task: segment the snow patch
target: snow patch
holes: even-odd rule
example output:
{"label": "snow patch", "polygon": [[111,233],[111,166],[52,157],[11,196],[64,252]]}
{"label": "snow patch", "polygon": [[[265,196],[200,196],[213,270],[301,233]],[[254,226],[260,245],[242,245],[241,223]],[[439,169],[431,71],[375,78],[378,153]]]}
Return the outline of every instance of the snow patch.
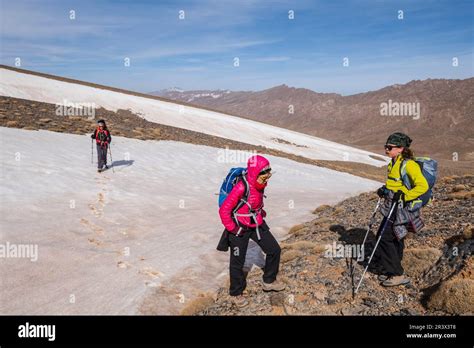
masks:
{"label": "snow patch", "polygon": [[[219,149],[171,141],[147,141],[118,137],[113,137],[112,150],[116,173],[109,170],[100,174],[96,173],[96,157],[91,165],[91,140],[88,136],[39,131],[0,128],[1,149],[0,158],[2,242],[38,245],[38,259],[34,263],[29,260],[1,259],[0,313],[5,314],[135,314],[149,289],[167,284],[182,273],[194,272],[210,287],[217,287],[221,281],[220,275],[228,268],[228,254],[217,252],[215,248],[223,228],[218,216],[217,192],[228,170],[239,164],[219,161]],[[361,192],[376,189],[379,183],[339,172],[268,155],[275,173],[266,191],[267,222],[276,236],[283,237],[292,225],[312,218],[312,210],[320,204],[331,204]],[[179,284],[179,290],[185,292],[190,283],[184,280]],[[163,307],[164,311],[172,312],[172,308]]]}

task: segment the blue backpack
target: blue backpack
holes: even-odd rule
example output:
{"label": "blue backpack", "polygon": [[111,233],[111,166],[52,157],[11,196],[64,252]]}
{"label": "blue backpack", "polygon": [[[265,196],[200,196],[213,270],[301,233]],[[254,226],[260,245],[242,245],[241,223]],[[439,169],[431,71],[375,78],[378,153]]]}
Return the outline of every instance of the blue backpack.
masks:
{"label": "blue backpack", "polygon": [[221,206],[233,188],[239,181],[243,181],[245,188],[245,192],[244,196],[238,206],[233,210],[236,211],[247,201],[249,193],[249,188],[248,183],[245,176],[247,172],[245,168],[239,167],[231,168],[229,172],[223,182],[220,189],[219,193],[219,197],[218,201],[219,207]]}
{"label": "blue backpack", "polygon": [[[420,208],[426,205],[431,200],[432,196],[432,190],[436,182],[438,173],[438,165],[437,161],[428,157],[415,157],[414,160],[420,167],[422,174],[428,182],[429,189],[415,201],[411,203],[415,205],[418,203],[419,207]],[[400,176],[403,182],[404,186],[410,190],[413,186],[407,174],[406,169],[406,159],[400,164]],[[415,206],[410,209],[411,210],[416,210]]]}

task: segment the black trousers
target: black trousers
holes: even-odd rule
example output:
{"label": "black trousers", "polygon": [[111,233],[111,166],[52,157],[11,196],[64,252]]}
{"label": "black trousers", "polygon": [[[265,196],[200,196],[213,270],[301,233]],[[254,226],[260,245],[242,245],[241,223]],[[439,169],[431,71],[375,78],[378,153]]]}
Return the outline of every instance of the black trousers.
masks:
{"label": "black trousers", "polygon": [[102,169],[107,163],[107,155],[108,145],[100,146],[102,145],[97,144],[98,165],[98,169]]}
{"label": "black trousers", "polygon": [[[404,239],[400,240],[397,239],[393,231],[393,225],[389,222],[382,236],[376,252],[377,268],[381,274],[389,276],[398,276],[404,274],[404,270],[401,264],[404,248]],[[380,237],[381,227],[377,234],[376,238]],[[385,222],[386,218],[384,218],[381,224],[382,227]]]}
{"label": "black trousers", "polygon": [[229,294],[232,296],[237,296],[242,294],[246,287],[246,276],[243,270],[249,239],[254,240],[266,255],[263,279],[264,283],[270,283],[275,282],[279,269],[281,249],[278,243],[270,231],[265,221],[259,228],[260,240],[257,239],[256,229],[251,229],[243,230],[239,236],[233,234],[229,234],[230,252],[230,263],[229,267],[230,275],[230,285]]}

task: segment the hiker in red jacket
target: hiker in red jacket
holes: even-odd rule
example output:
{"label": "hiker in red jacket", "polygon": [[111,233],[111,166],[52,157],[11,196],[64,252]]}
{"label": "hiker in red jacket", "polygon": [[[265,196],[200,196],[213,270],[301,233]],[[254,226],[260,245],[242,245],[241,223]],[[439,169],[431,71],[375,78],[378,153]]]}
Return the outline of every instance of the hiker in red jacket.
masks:
{"label": "hiker in red jacket", "polygon": [[263,209],[264,190],[272,174],[269,161],[262,156],[257,155],[251,157],[248,161],[246,179],[248,183],[249,192],[247,201],[235,213],[234,210],[244,196],[246,188],[244,182],[240,181],[235,185],[219,209],[219,214],[222,222],[229,234],[230,258],[230,286],[229,293],[238,307],[245,307],[249,302],[241,295],[246,287],[246,278],[243,270],[249,239],[254,240],[261,248],[266,255],[262,287],[264,291],[281,291],[285,289],[285,283],[276,280],[279,268],[281,249],[278,243],[271,233],[268,226],[264,220],[266,213]]}
{"label": "hiker in red jacket", "polygon": [[97,121],[98,127],[91,136],[91,138],[96,140],[98,160],[98,172],[102,172],[104,170],[108,169],[107,162],[107,153],[108,147],[111,142],[111,136],[110,132],[107,127],[104,120]]}

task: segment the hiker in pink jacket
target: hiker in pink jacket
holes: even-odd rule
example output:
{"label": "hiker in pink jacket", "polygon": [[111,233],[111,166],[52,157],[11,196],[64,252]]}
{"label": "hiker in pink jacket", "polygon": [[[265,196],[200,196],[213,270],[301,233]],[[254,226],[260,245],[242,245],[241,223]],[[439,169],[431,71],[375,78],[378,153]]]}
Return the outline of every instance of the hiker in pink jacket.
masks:
{"label": "hiker in pink jacket", "polygon": [[245,194],[246,186],[243,181],[238,181],[219,209],[219,214],[222,222],[229,234],[230,256],[230,286],[229,293],[233,298],[235,304],[240,307],[246,306],[249,302],[241,295],[246,287],[246,277],[243,270],[249,239],[254,240],[260,247],[266,255],[262,287],[264,291],[281,291],[285,289],[285,283],[276,280],[279,268],[281,249],[278,243],[271,233],[268,226],[264,220],[266,214],[263,207],[264,190],[272,174],[269,161],[261,155],[251,156],[248,161],[246,179],[249,191],[248,198],[236,212],[235,209]]}

